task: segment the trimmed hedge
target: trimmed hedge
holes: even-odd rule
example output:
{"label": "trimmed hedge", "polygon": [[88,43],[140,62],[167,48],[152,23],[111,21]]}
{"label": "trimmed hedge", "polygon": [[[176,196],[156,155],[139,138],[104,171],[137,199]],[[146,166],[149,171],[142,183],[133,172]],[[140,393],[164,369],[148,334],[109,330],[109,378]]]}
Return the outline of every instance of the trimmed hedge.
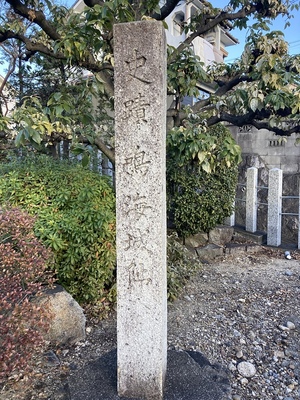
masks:
{"label": "trimmed hedge", "polygon": [[95,302],[107,295],[113,285],[116,260],[115,235],[115,195],[111,184],[107,178],[89,170],[76,163],[57,161],[47,156],[35,156],[20,160],[14,160],[5,164],[0,164],[0,202],[25,209],[31,214],[37,216],[35,227],[35,234],[47,247],[51,248],[54,254],[57,279],[79,302]]}

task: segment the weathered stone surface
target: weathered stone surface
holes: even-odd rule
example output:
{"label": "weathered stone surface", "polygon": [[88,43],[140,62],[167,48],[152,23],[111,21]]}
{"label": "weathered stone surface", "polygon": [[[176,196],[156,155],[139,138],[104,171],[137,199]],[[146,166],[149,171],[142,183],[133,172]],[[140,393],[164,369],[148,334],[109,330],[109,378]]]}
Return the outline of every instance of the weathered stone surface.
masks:
{"label": "weathered stone surface", "polygon": [[49,306],[49,310],[52,315],[51,326],[46,338],[48,340],[53,344],[59,345],[64,344],[72,344],[78,341],[85,339],[85,325],[86,319],[82,309],[70,294],[60,285],[55,285],[54,289],[48,289],[40,300],[41,304],[46,304]]}
{"label": "weathered stone surface", "polygon": [[114,25],[115,83],[116,178],[117,210],[117,260],[118,272],[117,276],[118,310],[118,392],[120,396],[129,397],[161,398],[165,379],[167,355],[167,293],[166,270],[166,200],[165,177],[166,77],[166,42],[163,24],[154,20]]}
{"label": "weathered stone surface", "polygon": [[261,246],[260,246],[256,244],[253,244],[249,243],[251,244],[246,244],[246,252],[251,253],[256,253],[261,250]]}
{"label": "weathered stone surface", "polygon": [[228,243],[225,248],[225,254],[240,254],[245,252],[246,250],[246,245],[241,243]]}
{"label": "weathered stone surface", "polygon": [[199,232],[201,233],[198,233],[185,239],[185,244],[186,246],[196,248],[201,246],[205,246],[208,242],[208,234],[204,232]]}
{"label": "weathered stone surface", "polygon": [[234,231],[234,228],[229,226],[217,226],[209,232],[209,243],[212,243],[218,245],[224,245],[232,240],[233,235]]}
{"label": "weathered stone surface", "polygon": [[252,233],[241,229],[235,228],[235,232],[234,236],[236,240],[241,241],[249,241],[254,242],[258,244],[264,244],[266,241],[266,234],[258,232]]}
{"label": "weathered stone surface", "polygon": [[211,260],[219,256],[221,256],[224,254],[223,247],[213,244],[209,244],[206,246],[197,248],[196,251],[197,254],[200,260]]}
{"label": "weathered stone surface", "polygon": [[281,228],[282,218],[281,214],[282,210],[282,187],[283,171],[277,168],[270,170],[269,175],[268,205],[268,225],[267,230],[268,234],[267,239],[267,244],[271,246],[279,246],[281,243]]}
{"label": "weathered stone surface", "polygon": [[256,370],[255,366],[252,363],[244,361],[240,363],[239,363],[237,367],[238,371],[243,377],[248,378],[252,377],[256,374]]}
{"label": "weathered stone surface", "polygon": [[259,251],[260,251],[261,247],[259,245],[250,243],[228,243],[225,248],[225,254],[240,254],[246,252],[251,253],[255,253]]}
{"label": "weathered stone surface", "polygon": [[246,203],[246,231],[253,232],[257,232],[257,192],[258,174],[258,170],[256,167],[252,167],[247,170],[247,180]]}

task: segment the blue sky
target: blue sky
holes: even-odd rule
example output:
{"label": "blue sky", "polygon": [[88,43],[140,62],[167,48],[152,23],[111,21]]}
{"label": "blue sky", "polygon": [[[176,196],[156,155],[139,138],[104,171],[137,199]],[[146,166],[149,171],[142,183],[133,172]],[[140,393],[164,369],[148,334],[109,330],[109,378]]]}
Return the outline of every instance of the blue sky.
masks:
{"label": "blue sky", "polygon": [[[271,30],[280,31],[284,33],[285,40],[289,43],[289,52],[291,55],[296,54],[300,54],[300,10],[298,11],[294,10],[294,18],[290,18],[290,27],[284,28],[286,20],[287,19],[280,16],[274,21],[272,27],[271,25]],[[240,57],[244,49],[245,39],[247,35],[247,29],[243,30],[236,29],[229,32],[241,42],[237,45],[228,47],[227,50],[229,54],[225,61],[231,62],[235,59]],[[211,0],[212,4],[217,7],[224,8],[229,2],[225,0]]]}

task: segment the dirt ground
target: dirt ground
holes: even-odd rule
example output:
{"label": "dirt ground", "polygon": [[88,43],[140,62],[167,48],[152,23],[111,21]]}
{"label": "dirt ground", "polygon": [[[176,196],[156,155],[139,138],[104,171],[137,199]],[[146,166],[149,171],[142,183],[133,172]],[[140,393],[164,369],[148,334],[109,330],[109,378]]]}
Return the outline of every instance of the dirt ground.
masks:
{"label": "dirt ground", "polygon": [[[199,351],[208,358],[211,363],[219,363],[227,368],[232,386],[232,400],[256,399],[273,400],[277,399],[290,400],[300,399],[299,382],[300,296],[300,251],[291,251],[291,260],[285,259],[283,250],[260,247],[256,253],[249,254],[245,252],[223,256],[202,265],[196,275],[191,278],[179,298],[168,307],[168,344],[170,349]],[[38,399],[61,400],[70,399],[68,392],[68,376],[74,371],[83,368],[84,364],[97,358],[116,347],[116,313],[112,312],[107,319],[102,321],[88,320],[86,340],[69,348],[52,349],[53,357],[43,357],[37,361],[31,383],[25,378],[20,378],[19,382],[6,384],[0,392],[0,400],[34,400]],[[255,375],[247,378],[241,374],[238,367],[242,361],[250,363],[255,367]]]}

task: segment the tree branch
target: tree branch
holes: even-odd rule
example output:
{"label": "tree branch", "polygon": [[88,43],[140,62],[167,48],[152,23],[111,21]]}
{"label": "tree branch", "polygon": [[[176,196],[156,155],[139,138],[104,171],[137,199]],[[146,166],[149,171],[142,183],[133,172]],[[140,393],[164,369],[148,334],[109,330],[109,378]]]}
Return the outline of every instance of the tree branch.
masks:
{"label": "tree branch", "polygon": [[[224,95],[238,85],[239,83],[244,82],[250,82],[254,80],[250,77],[246,75],[240,75],[234,77],[229,80],[225,78],[221,80],[222,79],[215,80],[219,87],[213,95],[215,96],[213,97],[220,97]],[[209,98],[207,99],[201,100],[197,102],[193,107],[192,105],[192,111],[196,113],[200,112],[204,107],[208,107],[211,103],[211,99]]]}
{"label": "tree branch", "polygon": [[246,75],[240,75],[234,77],[229,80],[225,79],[221,81],[220,79],[214,81],[220,86],[214,94],[216,96],[222,96],[242,82],[252,82],[253,80],[250,76]]}
{"label": "tree branch", "polygon": [[15,13],[30,21],[35,23],[53,40],[59,40],[61,39],[55,28],[47,20],[45,15],[42,11],[38,11],[30,8],[21,3],[21,1],[17,0],[5,0],[13,9]]}
{"label": "tree branch", "polygon": [[8,71],[7,72],[0,86],[0,95],[2,95],[2,93],[7,83],[10,76],[14,71],[15,70],[16,62],[17,57],[12,53],[6,49],[5,49],[3,45],[0,45],[4,50],[7,53],[11,56],[11,60]]}
{"label": "tree branch", "polygon": [[[245,125],[251,125],[258,129],[265,129],[273,132],[279,136],[289,136],[293,133],[300,133],[300,123],[294,124],[290,128],[270,127],[269,123],[267,118],[264,118],[268,115],[263,111],[259,112],[250,112],[244,115],[235,116],[227,113],[223,113],[218,116],[214,116],[208,119],[207,122],[208,126],[211,126],[217,123],[222,122],[227,122],[235,126],[241,127]],[[286,121],[287,125],[293,121]],[[259,119],[262,118],[262,120]]]}
{"label": "tree branch", "polygon": [[63,53],[55,53],[42,43],[40,42],[33,42],[25,36],[21,34],[18,34],[10,30],[6,30],[8,31],[2,31],[0,34],[0,43],[1,43],[9,39],[16,39],[20,41],[25,44],[26,50],[27,50],[25,59],[26,61],[32,56],[36,53],[39,52],[50,57],[58,59],[66,59],[66,58]]}
{"label": "tree branch", "polygon": [[109,148],[105,144],[100,138],[96,138],[94,141],[95,144],[102,153],[111,161],[114,166],[115,164],[115,152]]}
{"label": "tree branch", "polygon": [[98,5],[103,6],[104,4],[104,2],[100,0],[84,0],[85,5],[91,8],[95,6],[96,5]]}
{"label": "tree branch", "polygon": [[223,11],[216,15],[212,17],[211,15],[202,15],[201,20],[197,25],[196,29],[186,38],[184,42],[182,42],[169,58],[167,62],[171,62],[175,59],[176,55],[181,53],[185,48],[189,46],[195,38],[204,34],[211,30],[216,26],[221,24],[226,21],[240,19],[252,14],[257,10],[257,5],[252,5],[248,8],[244,7],[238,11],[234,13],[225,12]]}
{"label": "tree branch", "polygon": [[115,154],[114,150],[110,148],[98,137],[95,138],[92,143],[84,136],[81,135],[77,137],[77,138],[80,143],[89,144],[93,144],[111,161],[114,166],[115,164]]}
{"label": "tree branch", "polygon": [[[55,59],[62,60],[67,60],[66,56],[62,53],[55,53],[46,46],[40,42],[34,43],[23,35],[17,34],[11,31],[7,31],[0,33],[0,43],[8,39],[17,39],[24,43],[26,48],[26,55],[25,59],[26,61],[33,55],[38,52]],[[99,64],[96,60],[95,62],[90,56],[89,60],[79,60],[76,65],[87,69],[94,73],[98,73],[100,77],[103,81],[107,89],[110,98],[114,95],[113,84],[111,76],[108,71],[114,68],[108,63]]]}
{"label": "tree branch", "polygon": [[168,0],[163,6],[160,10],[160,14],[156,13],[154,13],[150,16],[153,18],[157,20],[164,20],[167,16],[171,15],[170,14],[175,8],[180,1],[178,0]]}

